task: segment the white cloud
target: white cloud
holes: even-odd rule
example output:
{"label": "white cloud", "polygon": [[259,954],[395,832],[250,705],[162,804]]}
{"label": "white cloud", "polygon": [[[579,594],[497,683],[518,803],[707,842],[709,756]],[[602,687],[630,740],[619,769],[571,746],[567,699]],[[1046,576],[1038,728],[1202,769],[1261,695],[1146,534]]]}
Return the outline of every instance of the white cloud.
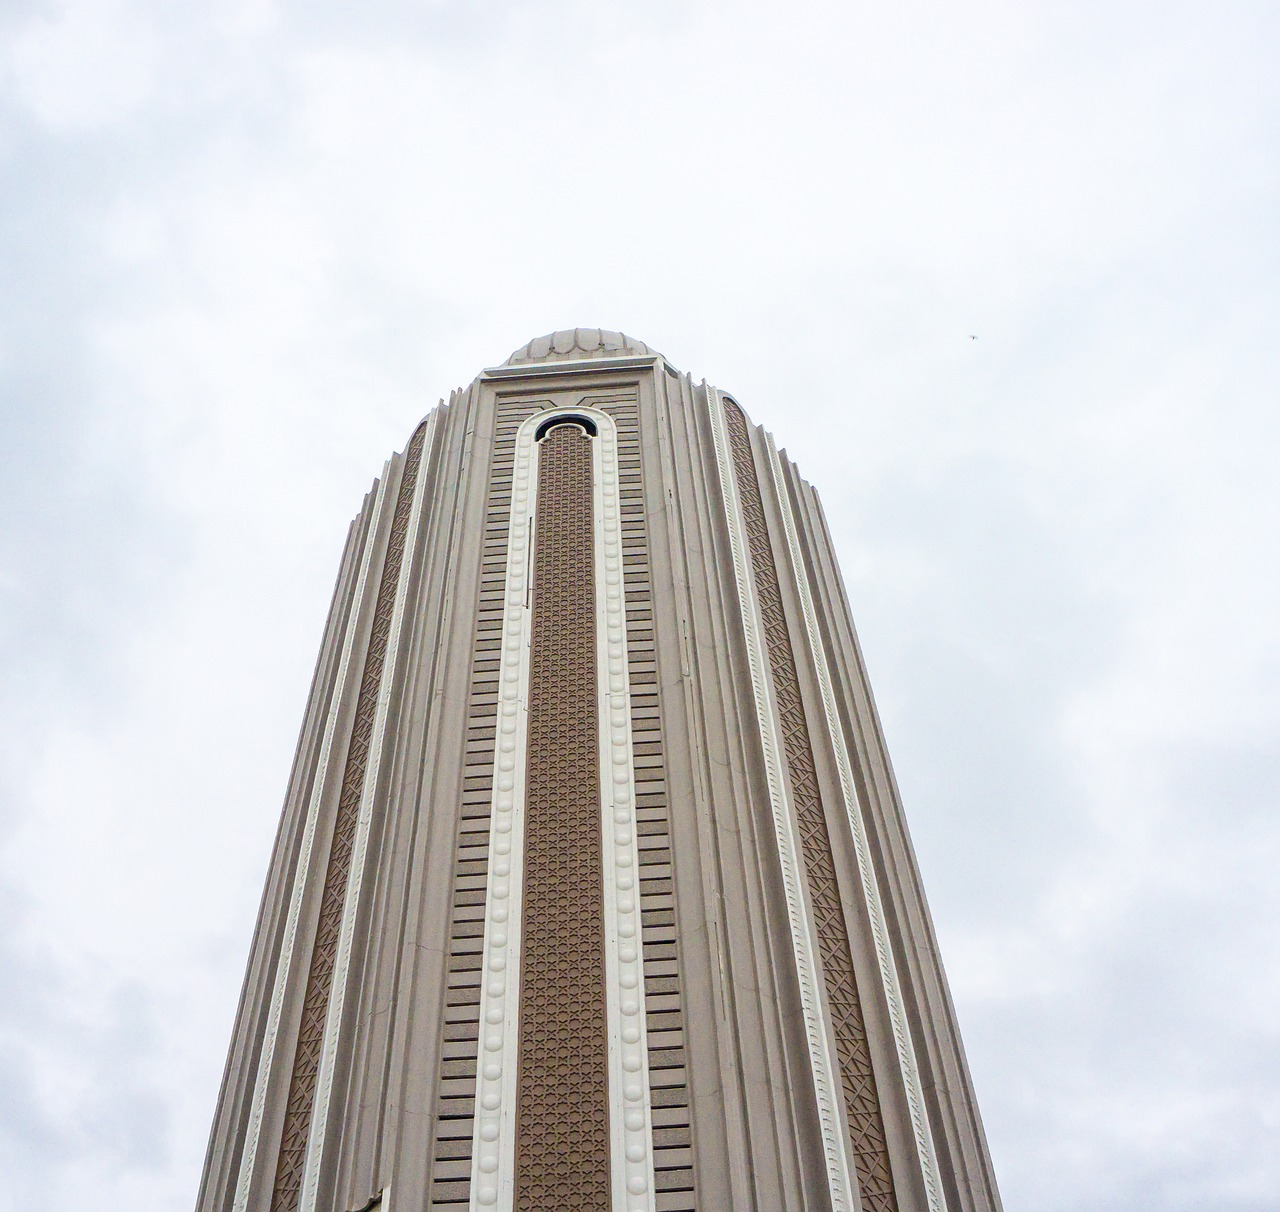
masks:
{"label": "white cloud", "polygon": [[35,17],[15,38],[8,56],[8,73],[18,96],[38,121],[53,130],[93,131],[128,119],[144,107],[152,96],[161,42],[145,15],[132,5],[101,0],[64,0],[52,14]]}
{"label": "white cloud", "polygon": [[18,1102],[0,1100],[0,1158],[21,1197],[104,1208],[190,1206],[283,783],[345,526],[369,481],[435,399],[539,332],[576,323],[622,327],[729,390],[774,431],[824,496],[887,725],[1009,1207],[1259,1208],[1275,1200],[1276,926],[1278,578],[1270,552],[1277,505],[1277,314],[1275,14],[1265,5],[845,6],[521,4],[234,5],[210,14],[121,0],[8,15],[0,152],[11,187],[0,231],[10,285],[0,293],[5,575],[4,893],[13,911],[0,1059]]}

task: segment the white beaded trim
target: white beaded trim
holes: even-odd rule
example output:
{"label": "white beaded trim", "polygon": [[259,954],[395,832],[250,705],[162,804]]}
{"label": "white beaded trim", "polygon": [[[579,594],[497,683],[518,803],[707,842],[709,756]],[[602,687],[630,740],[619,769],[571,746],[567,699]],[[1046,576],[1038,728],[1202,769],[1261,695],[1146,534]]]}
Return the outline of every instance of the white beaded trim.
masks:
{"label": "white beaded trim", "polygon": [[511,1209],[514,1199],[515,1128],[520,958],[527,723],[531,612],[528,594],[528,578],[536,497],[535,454],[531,433],[526,441],[523,428],[517,438],[512,484],[497,715],[480,998],[470,1195],[470,1209]]}
{"label": "white beaded trim", "polygon": [[918,1067],[905,1017],[901,992],[889,942],[883,906],[865,832],[847,746],[839,722],[831,676],[818,625],[778,451],[771,438],[767,442],[775,491],[784,523],[793,569],[806,623],[807,637],[816,668],[830,740],[835,754],[846,812],[852,832],[861,883],[869,917],[880,975],[885,992],[922,1175],[931,1212],[944,1212],[946,1206],[928,1121],[925,1112]]}
{"label": "white beaded trim", "polygon": [[597,628],[598,713],[600,725],[602,842],[607,1008],[609,1043],[611,1148],[614,1210],[649,1212],[654,1208],[654,1181],[640,902],[624,578],[616,428],[607,414],[582,409],[599,427],[594,447]]}
{"label": "white beaded trim", "polygon": [[320,806],[327,789],[329,765],[337,722],[344,704],[353,648],[374,549],[377,543],[383,511],[389,495],[386,490],[388,463],[376,488],[374,511],[366,534],[359,572],[345,628],[341,655],[307,809],[307,815],[293,880],[283,940],[277,964],[268,1019],[255,1079],[253,1100],[232,1212],[246,1212],[254,1175],[268,1089],[297,936],[302,901],[308,885]]}
{"label": "white beaded trim", "polygon": [[593,456],[602,824],[603,866],[613,1208],[630,1212],[651,1212],[654,1206],[652,1141],[638,892],[638,847],[636,839],[616,429],[609,415],[589,407],[541,411],[523,423],[516,436],[501,659],[497,757],[490,830],[490,884],[486,907],[480,1011],[480,1042],[472,1159],[471,1208],[504,1212],[514,1203],[515,1127],[524,820],[530,625],[528,579],[537,490],[535,434],[555,412],[588,417],[597,427]]}
{"label": "white beaded trim", "polygon": [[831,1052],[821,1007],[815,949],[802,892],[798,842],[789,793],[782,772],[781,746],[771,685],[766,675],[767,656],[748,556],[747,539],[733,463],[729,450],[723,394],[707,385],[708,404],[737,587],[777,845],[781,863],[785,895],[817,1105],[832,1212],[853,1212],[860,1207],[846,1144]]}
{"label": "white beaded trim", "polygon": [[410,580],[427,480],[423,470],[432,450],[438,412],[431,412],[418,457],[414,495],[401,560],[366,769],[363,784],[330,995],[326,1016],[300,1200],[300,1212],[315,1212],[338,1047],[340,1041],[348,975],[375,800],[385,740],[389,707],[402,635],[405,604]]}

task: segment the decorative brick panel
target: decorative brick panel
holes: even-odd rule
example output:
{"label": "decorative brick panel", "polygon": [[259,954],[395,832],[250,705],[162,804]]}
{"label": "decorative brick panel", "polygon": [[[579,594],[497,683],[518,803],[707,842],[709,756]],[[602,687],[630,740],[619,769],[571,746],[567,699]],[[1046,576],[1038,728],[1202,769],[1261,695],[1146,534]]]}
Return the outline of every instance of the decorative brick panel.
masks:
{"label": "decorative brick panel", "polygon": [[[656,673],[653,604],[636,390],[632,388],[580,397],[582,404],[608,412],[617,424],[628,659],[631,693],[645,997],[648,1020],[656,1199],[662,1212],[690,1212],[695,1205],[682,983],[676,939],[670,827],[660,697]],[[478,1017],[489,836],[503,603],[516,431],[525,419],[554,401],[549,397],[515,396],[498,399],[485,522],[480,601],[475,636],[462,811],[457,848],[440,1079],[437,1087],[430,1208],[459,1212],[470,1203],[479,1024]]]}
{"label": "decorative brick panel", "polygon": [[840,894],[797,673],[745,417],[735,402],[725,401],[725,415],[746,530],[757,599],[765,635],[809,895],[817,930],[818,948],[835,1039],[850,1139],[863,1206],[870,1212],[896,1212],[897,1204],[886,1138]]}
{"label": "decorative brick panel", "polygon": [[316,938],[312,953],[272,1198],[272,1212],[297,1212],[303,1175],[320,1057],[362,794],[391,624],[426,427],[420,425],[408,447],[382,571],[343,778],[333,838],[330,847]]}
{"label": "decorative brick panel", "polygon": [[549,1208],[608,1209],[610,1205],[607,1045],[604,979],[596,649],[592,458],[591,437],[574,425],[556,426],[540,443],[533,569],[519,1065],[516,1131],[516,1208],[536,1212]]}

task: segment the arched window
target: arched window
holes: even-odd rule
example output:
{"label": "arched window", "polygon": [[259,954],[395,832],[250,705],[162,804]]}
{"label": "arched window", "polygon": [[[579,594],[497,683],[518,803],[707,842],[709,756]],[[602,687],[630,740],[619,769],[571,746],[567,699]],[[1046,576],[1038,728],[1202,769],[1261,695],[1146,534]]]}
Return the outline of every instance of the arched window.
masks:
{"label": "arched window", "polygon": [[558,414],[549,418],[537,428],[535,440],[540,442],[552,429],[565,425],[573,425],[584,431],[588,436],[595,437],[597,433],[597,427],[594,421],[586,417],[575,414]]}

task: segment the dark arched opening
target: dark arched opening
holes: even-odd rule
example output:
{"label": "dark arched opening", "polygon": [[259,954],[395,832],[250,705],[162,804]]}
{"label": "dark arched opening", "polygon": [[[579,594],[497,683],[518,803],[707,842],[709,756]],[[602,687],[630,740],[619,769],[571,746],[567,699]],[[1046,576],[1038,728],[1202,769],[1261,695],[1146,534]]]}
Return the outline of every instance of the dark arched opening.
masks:
{"label": "dark arched opening", "polygon": [[576,414],[558,414],[549,418],[540,425],[536,431],[535,440],[540,441],[554,428],[564,425],[573,425],[581,429],[591,437],[597,436],[597,427],[594,421],[586,417]]}

